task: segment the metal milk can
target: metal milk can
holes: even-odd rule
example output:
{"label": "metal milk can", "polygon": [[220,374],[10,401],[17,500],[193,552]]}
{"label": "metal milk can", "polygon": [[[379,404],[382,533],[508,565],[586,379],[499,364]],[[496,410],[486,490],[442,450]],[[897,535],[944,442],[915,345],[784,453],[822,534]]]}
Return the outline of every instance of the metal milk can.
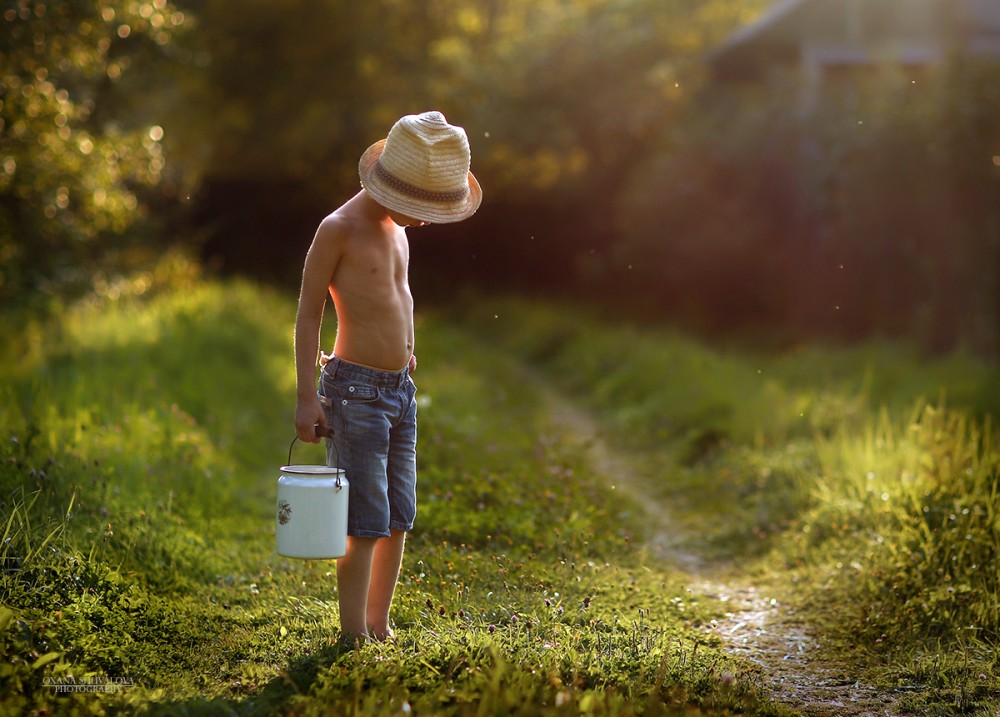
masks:
{"label": "metal milk can", "polygon": [[[278,554],[286,557],[306,559],[333,559],[345,556],[347,544],[347,513],[349,484],[344,471],[336,467],[313,465],[286,465],[281,468],[277,488],[276,549]],[[291,464],[291,447],[288,458]]]}

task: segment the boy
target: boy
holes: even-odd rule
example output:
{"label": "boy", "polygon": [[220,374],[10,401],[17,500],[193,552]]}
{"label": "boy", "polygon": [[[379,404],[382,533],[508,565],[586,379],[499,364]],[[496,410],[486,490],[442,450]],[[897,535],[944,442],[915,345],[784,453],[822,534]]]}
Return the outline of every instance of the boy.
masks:
{"label": "boy", "polygon": [[[464,129],[449,124],[439,111],[401,117],[384,139],[369,147],[358,163],[362,190],[321,222],[305,260],[295,331],[295,355],[297,382],[296,432],[300,440],[314,442],[329,429],[333,435],[327,439],[328,464],[343,467],[350,482],[347,553],[336,562],[341,630],[349,641],[390,639],[389,611],[401,564],[406,532],[412,528],[416,502],[416,419],[415,388],[409,374],[415,370],[413,305],[407,275],[409,249],[404,228],[465,220],[478,209],[483,194],[470,169],[470,148]],[[334,302],[338,325],[333,355],[320,353],[319,338],[326,293]],[[318,394],[316,388],[317,357],[321,368]]]}

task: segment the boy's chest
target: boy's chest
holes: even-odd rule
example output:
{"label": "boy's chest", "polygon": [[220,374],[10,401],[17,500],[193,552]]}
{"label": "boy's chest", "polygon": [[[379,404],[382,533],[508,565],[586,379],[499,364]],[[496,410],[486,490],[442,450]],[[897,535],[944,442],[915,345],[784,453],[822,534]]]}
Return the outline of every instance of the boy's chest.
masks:
{"label": "boy's chest", "polygon": [[407,281],[408,247],[405,238],[402,240],[388,240],[354,245],[351,252],[345,257],[344,268],[349,269],[351,274],[374,283],[389,282],[402,285]]}

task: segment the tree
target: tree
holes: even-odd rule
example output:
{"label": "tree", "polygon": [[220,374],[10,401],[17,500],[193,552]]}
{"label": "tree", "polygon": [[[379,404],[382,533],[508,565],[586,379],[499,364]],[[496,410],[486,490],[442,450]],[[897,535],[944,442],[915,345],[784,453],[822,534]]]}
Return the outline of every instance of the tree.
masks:
{"label": "tree", "polygon": [[[204,140],[199,222],[214,229],[207,253],[224,256],[229,268],[273,275],[277,266],[297,263],[319,218],[358,188],[356,162],[365,145],[382,137],[400,115],[436,108],[470,131],[474,169],[485,181],[486,201],[475,224],[464,225],[461,244],[444,238],[434,258],[442,271],[449,260],[464,274],[477,270],[467,261],[474,253],[490,277],[517,257],[516,276],[532,282],[531,262],[540,269],[558,255],[569,270],[545,277],[548,286],[572,280],[577,257],[611,241],[610,210],[627,177],[664,124],[672,122],[697,85],[698,54],[735,25],[746,0],[442,0],[420,4],[406,0],[289,0],[186,0],[201,22],[194,40],[208,59],[184,118]],[[451,235],[444,227],[426,234]]]}
{"label": "tree", "polygon": [[127,232],[144,213],[138,189],[158,183],[164,169],[163,128],[157,124],[134,125],[124,110],[130,103],[121,91],[123,80],[138,64],[147,69],[185,23],[185,16],[166,0],[135,2],[123,0],[19,0],[5,3],[0,14],[0,246],[0,302],[40,292],[52,293],[86,285],[110,254],[136,242]]}

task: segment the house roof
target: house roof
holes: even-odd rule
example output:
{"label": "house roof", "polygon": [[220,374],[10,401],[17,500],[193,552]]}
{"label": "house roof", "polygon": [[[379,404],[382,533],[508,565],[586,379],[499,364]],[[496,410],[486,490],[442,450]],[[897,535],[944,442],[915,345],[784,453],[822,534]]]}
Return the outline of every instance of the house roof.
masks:
{"label": "house roof", "polygon": [[795,13],[801,11],[802,7],[808,4],[811,0],[778,0],[754,22],[739,29],[731,35],[710,53],[710,59],[728,54],[735,49],[741,46],[752,42],[765,35],[775,34],[780,35],[783,27],[787,26]]}
{"label": "house roof", "polygon": [[[1000,56],[1000,0],[905,0],[905,5],[895,0],[776,0],[757,20],[737,30],[708,54],[707,59],[715,72],[734,77],[754,75],[763,63],[794,60],[806,41],[820,42],[827,50],[864,57],[867,48],[888,42],[900,59],[919,62],[936,54],[930,51],[933,44],[943,49],[945,33],[954,33],[969,52]],[[864,37],[858,34],[863,27]]]}

